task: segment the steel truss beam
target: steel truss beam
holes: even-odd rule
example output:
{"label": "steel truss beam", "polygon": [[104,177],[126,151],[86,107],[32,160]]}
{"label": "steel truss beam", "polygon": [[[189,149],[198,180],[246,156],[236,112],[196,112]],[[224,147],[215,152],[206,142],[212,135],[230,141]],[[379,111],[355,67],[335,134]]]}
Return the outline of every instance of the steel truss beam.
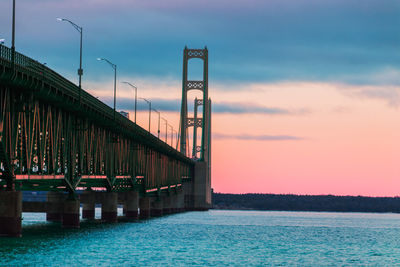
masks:
{"label": "steel truss beam", "polygon": [[78,188],[100,188],[112,191],[140,190],[143,192],[182,184],[182,179],[192,176],[194,162],[129,120],[119,115],[113,121],[113,110],[86,92],[82,93],[82,105],[77,105],[79,88],[43,65],[16,52],[16,66],[11,65],[8,48],[0,46],[0,186],[9,190],[61,190],[73,192]]}

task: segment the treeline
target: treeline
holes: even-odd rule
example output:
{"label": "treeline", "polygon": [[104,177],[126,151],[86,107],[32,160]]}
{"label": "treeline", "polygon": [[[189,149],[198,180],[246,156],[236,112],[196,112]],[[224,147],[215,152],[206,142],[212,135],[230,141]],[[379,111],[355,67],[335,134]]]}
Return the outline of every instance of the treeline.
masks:
{"label": "treeline", "polygon": [[315,195],[290,195],[268,194],[231,194],[213,193],[213,208],[218,209],[258,210],[293,211],[325,211],[348,212],[387,212],[400,213],[400,197],[374,197],[352,196]]}

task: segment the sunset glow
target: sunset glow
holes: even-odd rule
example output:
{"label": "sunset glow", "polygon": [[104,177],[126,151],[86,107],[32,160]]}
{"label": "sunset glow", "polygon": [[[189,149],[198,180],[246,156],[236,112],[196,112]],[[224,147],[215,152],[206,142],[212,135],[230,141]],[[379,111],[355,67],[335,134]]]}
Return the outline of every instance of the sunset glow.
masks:
{"label": "sunset glow", "polygon": [[[209,48],[209,90],[213,105],[212,128],[212,185],[214,192],[237,193],[322,194],[380,196],[400,196],[400,42],[398,13],[400,4],[395,0],[373,1],[261,1],[167,1],[94,1],[38,1],[20,0],[17,5],[19,18],[17,26],[17,51],[36,59],[76,83],[78,63],[78,37],[75,31],[56,21],[56,17],[67,17],[79,22],[84,30],[84,62],[83,89],[112,106],[113,71],[96,61],[97,56],[110,58],[118,67],[117,109],[127,111],[133,120],[133,90],[120,82],[129,81],[138,86],[138,95],[152,101],[153,106],[178,131],[181,93],[182,51],[186,44],[189,48]],[[5,45],[10,45],[10,1],[0,1],[0,38],[5,38]],[[139,125],[147,130],[148,116],[146,103],[139,102],[137,116]],[[151,132],[157,132],[157,116],[153,113]],[[161,125],[161,136],[165,136],[165,124]]]}

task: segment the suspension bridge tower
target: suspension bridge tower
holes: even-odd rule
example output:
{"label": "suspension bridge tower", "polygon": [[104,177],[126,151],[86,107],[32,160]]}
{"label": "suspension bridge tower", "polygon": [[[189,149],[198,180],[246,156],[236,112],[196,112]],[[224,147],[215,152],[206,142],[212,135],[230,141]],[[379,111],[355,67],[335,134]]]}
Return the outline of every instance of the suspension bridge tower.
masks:
{"label": "suspension bridge tower", "polygon": [[[191,156],[196,162],[194,170],[194,175],[191,184],[191,193],[190,205],[195,210],[208,210],[211,206],[211,100],[208,95],[208,50],[206,46],[204,49],[189,49],[185,47],[183,55],[182,99],[180,121],[180,151],[188,157],[191,152]],[[203,80],[188,80],[188,65],[189,59],[197,58],[203,60]],[[202,93],[202,99],[194,99],[194,106],[193,117],[188,117],[188,92],[191,90],[200,90]],[[201,132],[200,145],[198,145],[198,131],[201,127]],[[199,117],[198,108],[202,105],[202,113]],[[193,127],[192,136],[188,136],[190,127]],[[191,149],[189,152],[189,144],[190,140],[192,144]]]}

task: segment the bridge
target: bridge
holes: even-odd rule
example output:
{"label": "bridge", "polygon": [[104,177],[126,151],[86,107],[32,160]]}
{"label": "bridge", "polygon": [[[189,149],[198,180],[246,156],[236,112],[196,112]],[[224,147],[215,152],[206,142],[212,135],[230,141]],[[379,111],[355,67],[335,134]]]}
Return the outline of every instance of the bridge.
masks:
{"label": "bridge", "polygon": [[[62,226],[68,228],[79,228],[80,220],[80,208],[82,204],[82,219],[95,219],[95,206],[101,204],[101,220],[107,222],[117,222],[117,206],[123,204],[124,216],[130,220],[144,219],[165,214],[195,210],[207,210],[211,205],[211,175],[210,171],[211,133],[211,101],[208,97],[208,49],[184,49],[183,60],[182,102],[180,124],[179,149],[172,147],[43,64],[0,44],[0,236],[21,236],[22,232],[21,217],[23,212],[46,212],[46,220],[61,222]],[[188,61],[193,58],[201,58],[204,63],[203,81],[188,81]],[[47,191],[47,202],[23,202],[22,191]],[[195,99],[194,117],[188,117],[187,93],[191,90],[199,90],[203,92],[203,99]],[[202,129],[200,146],[197,143],[198,127]],[[193,150],[189,158],[189,143],[191,139]],[[198,106],[202,106],[202,117],[198,113]]]}

